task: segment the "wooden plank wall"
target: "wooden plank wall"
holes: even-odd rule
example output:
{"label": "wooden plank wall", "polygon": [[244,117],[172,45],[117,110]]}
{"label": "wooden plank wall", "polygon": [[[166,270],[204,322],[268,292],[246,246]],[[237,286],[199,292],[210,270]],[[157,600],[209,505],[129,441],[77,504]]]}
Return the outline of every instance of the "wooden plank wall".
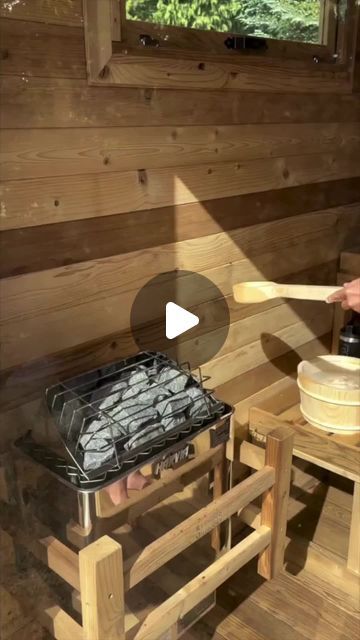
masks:
{"label": "wooden plank wall", "polygon": [[[217,284],[229,301],[231,325],[227,341],[214,360],[203,366],[221,396],[237,406],[241,421],[250,398],[295,370],[297,359],[327,350],[332,321],[332,308],[318,303],[286,304],[277,301],[257,306],[236,306],[231,297],[232,283],[246,279],[262,278],[325,283],[335,282],[339,251],[360,228],[359,138],[360,98],[354,94],[250,92],[209,90],[187,91],[93,87],[87,86],[81,0],[32,0],[15,3],[1,1],[1,138],[0,283],[2,349],[1,400],[3,412],[38,397],[47,383],[136,351],[129,326],[130,308],[138,289],[156,274],[177,268],[201,272]],[[185,336],[177,355],[196,366],[201,359],[201,324],[193,340]],[[189,282],[188,304],[194,312],[211,313],[213,306],[204,293],[193,291]],[[151,318],[161,347],[161,328],[157,318]],[[214,316],[214,332],[220,329]]]}

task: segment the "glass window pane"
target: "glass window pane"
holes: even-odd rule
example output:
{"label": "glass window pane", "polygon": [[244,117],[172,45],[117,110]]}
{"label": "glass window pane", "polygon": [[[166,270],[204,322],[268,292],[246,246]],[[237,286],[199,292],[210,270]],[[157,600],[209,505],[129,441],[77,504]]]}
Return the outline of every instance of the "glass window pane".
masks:
{"label": "glass window pane", "polygon": [[239,34],[305,42],[318,43],[321,36],[322,6],[326,0],[127,0],[127,19],[146,21],[158,24]]}

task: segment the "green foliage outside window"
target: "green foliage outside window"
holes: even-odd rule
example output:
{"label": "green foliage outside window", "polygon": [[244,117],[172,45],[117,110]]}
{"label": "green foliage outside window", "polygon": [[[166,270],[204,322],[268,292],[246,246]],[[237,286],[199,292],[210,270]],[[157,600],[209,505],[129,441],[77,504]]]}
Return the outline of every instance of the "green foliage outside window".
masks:
{"label": "green foliage outside window", "polygon": [[127,15],[128,19],[146,21],[159,24],[234,33],[260,36],[278,39],[295,40],[306,42],[318,42],[319,36],[320,6],[320,0],[127,0]]}

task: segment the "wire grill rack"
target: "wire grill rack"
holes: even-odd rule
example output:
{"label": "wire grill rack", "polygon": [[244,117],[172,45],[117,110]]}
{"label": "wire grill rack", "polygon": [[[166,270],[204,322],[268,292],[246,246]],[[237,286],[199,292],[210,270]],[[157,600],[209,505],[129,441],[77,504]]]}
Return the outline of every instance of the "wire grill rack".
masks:
{"label": "wire grill rack", "polygon": [[[65,449],[65,460],[48,452],[42,447],[32,447],[31,455],[44,463],[44,455],[51,466],[55,466],[57,472],[71,482],[81,486],[108,482],[110,478],[120,477],[141,466],[152,459],[158,458],[183,440],[189,440],[231,411],[228,406],[216,400],[211,391],[205,389],[200,369],[194,375],[188,363],[180,365],[164,354],[155,352],[143,352],[134,356],[91,371],[50,387],[46,392],[46,403],[55,427]],[[29,439],[23,439],[23,449],[29,448]]]}

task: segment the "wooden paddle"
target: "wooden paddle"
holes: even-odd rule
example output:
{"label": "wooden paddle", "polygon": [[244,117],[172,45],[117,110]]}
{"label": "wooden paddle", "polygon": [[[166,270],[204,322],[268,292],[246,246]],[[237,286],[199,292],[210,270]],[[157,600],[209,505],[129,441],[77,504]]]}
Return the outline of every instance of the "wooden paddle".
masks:
{"label": "wooden paddle", "polygon": [[262,281],[258,282],[245,282],[233,285],[233,294],[236,302],[248,304],[253,303],[258,303],[279,297],[284,298],[307,300],[316,300],[325,302],[329,296],[340,289],[341,287],[313,285],[285,284],[279,284],[267,281]]}

